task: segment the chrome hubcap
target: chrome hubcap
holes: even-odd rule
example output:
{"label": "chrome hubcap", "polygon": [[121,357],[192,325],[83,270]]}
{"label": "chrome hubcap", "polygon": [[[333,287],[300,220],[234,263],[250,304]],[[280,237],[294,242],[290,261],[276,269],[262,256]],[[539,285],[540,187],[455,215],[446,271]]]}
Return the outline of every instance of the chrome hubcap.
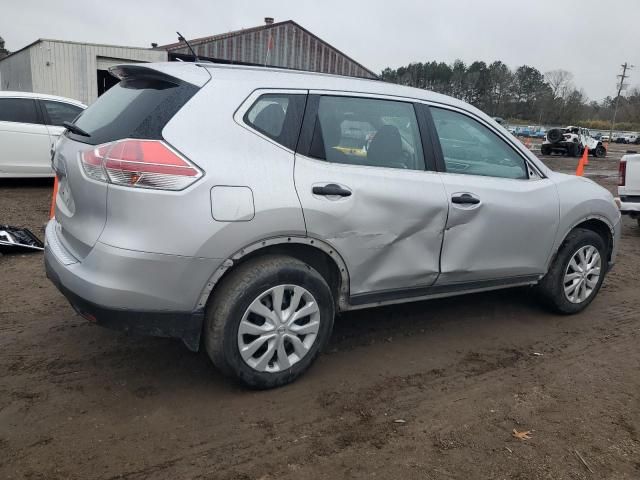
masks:
{"label": "chrome hubcap", "polygon": [[563,283],[565,295],[568,300],[573,303],[583,303],[593,292],[598,283],[601,273],[601,258],[597,249],[592,246],[588,245],[581,248],[574,254],[569,263],[565,272]]}
{"label": "chrome hubcap", "polygon": [[244,314],[240,323],[237,336],[239,351],[244,361],[255,370],[263,372],[279,372],[287,369],[302,359],[309,351],[315,342],[320,326],[320,312],[315,298],[305,288],[295,285],[281,285],[272,288],[259,295],[250,305]]}

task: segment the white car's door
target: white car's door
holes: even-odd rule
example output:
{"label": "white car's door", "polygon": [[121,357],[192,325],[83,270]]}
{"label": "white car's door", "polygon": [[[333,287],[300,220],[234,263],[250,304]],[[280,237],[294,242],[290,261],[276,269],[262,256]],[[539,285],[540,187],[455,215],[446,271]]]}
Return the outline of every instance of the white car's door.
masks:
{"label": "white car's door", "polygon": [[9,177],[40,177],[53,176],[50,159],[51,142],[48,129],[44,124],[35,99],[3,97],[0,101],[0,176]]}
{"label": "white car's door", "polygon": [[512,283],[531,281],[545,272],[559,225],[559,201],[555,185],[551,180],[532,170],[521,153],[482,122],[464,113],[450,109],[430,107],[431,114],[441,149],[441,176],[448,196],[449,210],[441,257],[441,273],[437,285],[494,281]]}

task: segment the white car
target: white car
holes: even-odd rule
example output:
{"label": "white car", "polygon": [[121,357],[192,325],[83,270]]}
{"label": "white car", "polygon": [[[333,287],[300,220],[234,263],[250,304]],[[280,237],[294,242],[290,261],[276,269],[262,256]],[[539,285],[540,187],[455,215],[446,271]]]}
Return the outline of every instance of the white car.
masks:
{"label": "white car", "polygon": [[637,220],[640,226],[640,154],[626,154],[621,159],[619,165],[619,177],[618,188],[619,202],[621,213]]}
{"label": "white car", "polygon": [[51,167],[51,151],[58,138],[65,130],[63,122],[72,122],[87,106],[73,99],[35,93],[0,91],[0,178],[41,177],[52,177],[54,173]]}

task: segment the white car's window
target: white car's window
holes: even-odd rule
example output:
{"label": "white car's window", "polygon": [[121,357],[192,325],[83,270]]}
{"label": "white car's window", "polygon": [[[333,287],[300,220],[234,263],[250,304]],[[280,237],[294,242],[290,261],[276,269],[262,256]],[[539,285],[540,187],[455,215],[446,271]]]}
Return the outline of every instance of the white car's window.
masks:
{"label": "white car's window", "polygon": [[71,104],[56,101],[40,100],[46,111],[49,118],[48,125],[63,126],[63,121],[71,122],[82,112],[82,108]]}
{"label": "white car's window", "polygon": [[404,102],[362,98],[324,96],[320,98],[318,114],[311,145],[310,156],[337,163],[420,170],[424,170],[425,166],[419,130],[413,104]]}
{"label": "white car's window", "polygon": [[437,108],[430,108],[439,138],[447,172],[464,174],[516,179],[528,179],[525,160],[495,134],[486,127],[467,116],[453,111]]}
{"label": "white car's window", "polygon": [[35,101],[33,99],[23,98],[0,98],[0,121],[38,124],[41,123],[38,118]]}

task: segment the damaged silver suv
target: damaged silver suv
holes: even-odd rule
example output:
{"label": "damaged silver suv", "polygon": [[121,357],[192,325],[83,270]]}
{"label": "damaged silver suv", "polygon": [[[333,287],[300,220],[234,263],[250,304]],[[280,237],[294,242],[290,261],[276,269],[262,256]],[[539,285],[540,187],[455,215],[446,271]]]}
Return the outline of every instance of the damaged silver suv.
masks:
{"label": "damaged silver suv", "polygon": [[218,369],[253,388],[270,388],[291,382],[310,366],[331,335],[335,312],[518,286],[534,286],[543,300],[560,313],[578,313],[593,300],[615,258],[621,217],[610,193],[589,180],[552,172],[491,118],[469,105],[443,95],[376,81],[264,68],[206,64],[169,63],[119,66],[111,70],[121,81],[82,114],[59,141],[53,161],[59,184],[54,217],[46,227],[46,273],[83,317],[102,325],[136,333],[180,338],[193,351],[203,346]]}

